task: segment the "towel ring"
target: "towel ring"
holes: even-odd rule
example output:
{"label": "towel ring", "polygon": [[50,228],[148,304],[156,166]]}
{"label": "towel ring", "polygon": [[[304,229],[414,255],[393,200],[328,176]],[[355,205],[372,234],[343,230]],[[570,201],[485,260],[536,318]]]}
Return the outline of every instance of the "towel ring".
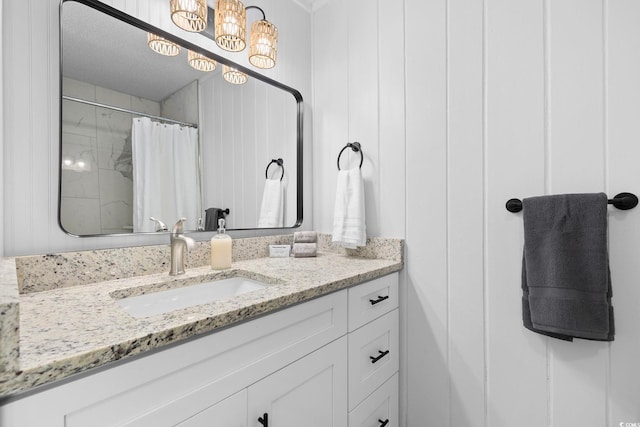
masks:
{"label": "towel ring", "polygon": [[277,158],[279,159],[272,159],[270,163],[268,165],[265,171],[265,178],[268,179],[268,171],[271,164],[275,163],[282,168],[282,172],[280,180],[281,182],[284,176],[284,172],[283,159],[281,158]]}
{"label": "towel ring", "polygon": [[339,161],[340,163],[340,158],[345,149],[350,148],[355,152],[359,152],[361,157],[360,161],[359,168],[361,168],[363,163],[363,153],[360,142],[355,142],[353,143],[347,143],[342,149],[339,153],[337,160],[337,167],[339,171],[340,169],[341,171]]}
{"label": "towel ring", "polygon": [[[625,192],[617,194],[613,199],[608,199],[608,204],[611,204],[618,209],[623,210],[627,210],[632,209],[638,205],[638,197],[632,193],[627,193]],[[519,199],[512,198],[514,199],[509,199],[506,203],[506,208],[509,212],[516,213],[522,211],[522,201]]]}

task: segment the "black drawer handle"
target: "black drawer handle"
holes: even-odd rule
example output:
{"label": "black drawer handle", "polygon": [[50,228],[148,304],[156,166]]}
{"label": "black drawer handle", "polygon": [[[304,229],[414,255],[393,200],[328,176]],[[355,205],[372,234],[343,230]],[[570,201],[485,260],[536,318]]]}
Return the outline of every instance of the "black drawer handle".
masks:
{"label": "black drawer handle", "polygon": [[380,427],[385,427],[389,423],[389,419],[384,420],[384,421],[379,419],[378,421],[380,424],[381,422]]}
{"label": "black drawer handle", "polygon": [[388,294],[387,296],[377,296],[379,297],[375,300],[371,299],[369,300],[371,304],[371,305],[375,305],[389,298]]}
{"label": "black drawer handle", "polygon": [[268,413],[264,413],[263,416],[258,418],[259,423],[264,427],[268,427]]}
{"label": "black drawer handle", "polygon": [[375,363],[377,362],[385,356],[389,354],[390,351],[389,350],[383,351],[379,350],[379,355],[377,356],[370,356],[371,362],[371,363]]}

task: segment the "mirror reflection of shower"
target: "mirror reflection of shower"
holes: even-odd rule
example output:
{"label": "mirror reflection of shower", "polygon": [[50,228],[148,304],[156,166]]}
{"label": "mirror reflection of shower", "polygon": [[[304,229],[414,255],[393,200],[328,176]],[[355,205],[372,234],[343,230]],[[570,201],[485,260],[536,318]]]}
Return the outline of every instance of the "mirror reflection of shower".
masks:
{"label": "mirror reflection of shower", "polygon": [[[134,118],[143,115],[173,119],[178,122],[197,123],[198,118],[197,110],[183,108],[185,101],[197,106],[198,82],[194,81],[159,102],[127,94],[74,79],[64,77],[62,86],[63,96],[61,174],[62,183],[61,220],[64,227],[69,233],[81,235],[128,233],[134,231],[135,188],[145,188],[134,184],[134,166],[132,152],[132,125]],[[192,209],[200,209],[199,167],[190,167],[198,185],[194,188],[184,191],[191,191],[197,200]],[[153,222],[147,219],[145,226],[135,227],[137,231],[153,231]],[[194,228],[198,213],[192,213]],[[155,216],[161,217],[162,211]],[[198,146],[196,135],[196,151]]]}

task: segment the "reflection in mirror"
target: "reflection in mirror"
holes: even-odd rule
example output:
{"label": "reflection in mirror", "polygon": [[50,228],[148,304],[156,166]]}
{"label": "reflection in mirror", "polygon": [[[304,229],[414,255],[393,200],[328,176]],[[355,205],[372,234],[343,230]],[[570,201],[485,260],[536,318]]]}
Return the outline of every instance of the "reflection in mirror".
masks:
{"label": "reflection in mirror", "polygon": [[[154,232],[162,228],[151,216],[170,226],[180,217],[186,217],[185,230],[215,229],[218,217],[225,217],[228,229],[295,227],[301,222],[300,171],[301,129],[301,99],[298,92],[250,72],[246,84],[232,85],[222,78],[220,64],[211,72],[198,71],[189,65],[187,59],[190,43],[184,42],[179,54],[171,57],[158,54],[148,47],[148,30],[154,29],[119,12],[109,15],[80,2],[69,0],[61,5],[61,136],[60,223],[64,230],[75,235],[91,235]],[[269,166],[273,159],[282,159],[282,165]],[[209,58],[221,61],[225,59],[208,54]],[[145,30],[122,20],[144,26]]]}

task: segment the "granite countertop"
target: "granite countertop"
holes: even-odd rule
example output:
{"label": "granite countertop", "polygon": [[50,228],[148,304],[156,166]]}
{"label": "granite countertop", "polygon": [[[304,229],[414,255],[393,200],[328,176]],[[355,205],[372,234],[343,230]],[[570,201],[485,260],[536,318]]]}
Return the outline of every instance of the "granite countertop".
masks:
{"label": "granite countertop", "polygon": [[[235,261],[229,270],[215,271],[206,266],[190,268],[184,276],[170,276],[165,272],[19,294],[19,354],[14,372],[7,370],[0,376],[0,397],[4,397],[81,372],[197,335],[225,327],[372,279],[402,269],[401,253],[388,259],[373,258],[365,252],[364,256],[328,251],[311,258],[258,258]],[[267,288],[210,303],[143,318],[135,318],[124,311],[116,301],[120,298],[234,276],[256,279],[267,284]],[[3,346],[8,347],[3,331]]]}

